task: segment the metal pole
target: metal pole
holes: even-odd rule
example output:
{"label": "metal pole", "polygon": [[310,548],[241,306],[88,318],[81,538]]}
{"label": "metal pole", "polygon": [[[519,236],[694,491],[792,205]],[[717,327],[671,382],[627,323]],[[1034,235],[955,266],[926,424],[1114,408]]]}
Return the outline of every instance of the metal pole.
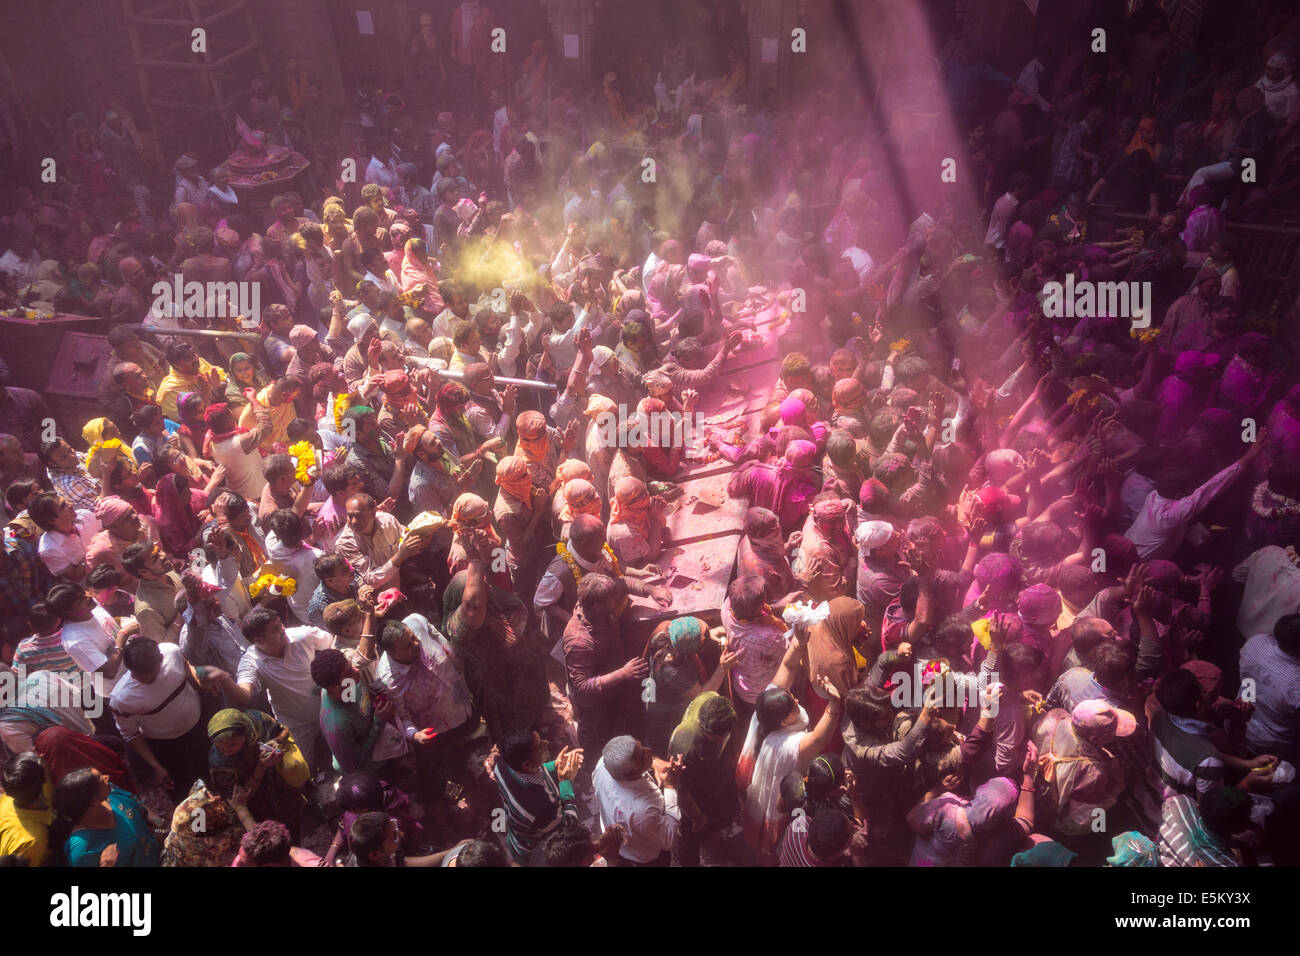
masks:
{"label": "metal pole", "polygon": [[257,341],[261,338],[256,331],[238,332],[176,328],[160,328],[141,325],[131,325],[126,327],[137,333],[164,337],[177,336],[190,336],[206,338],[221,339],[233,338],[248,341]]}
{"label": "metal pole", "polygon": [[[519,387],[555,391],[559,387],[553,383],[498,376],[494,376],[494,382],[498,385],[513,385]],[[440,378],[463,383],[465,373],[451,370],[437,370],[437,374]]]}

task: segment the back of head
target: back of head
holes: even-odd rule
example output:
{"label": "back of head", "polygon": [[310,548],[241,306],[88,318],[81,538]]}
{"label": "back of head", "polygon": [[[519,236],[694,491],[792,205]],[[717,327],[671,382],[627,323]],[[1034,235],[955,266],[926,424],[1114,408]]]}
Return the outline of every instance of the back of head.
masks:
{"label": "back of head", "polygon": [[481,840],[473,840],[464,847],[457,856],[455,864],[459,867],[474,867],[478,868],[495,867],[509,867],[509,860],[499,844],[493,841]]}
{"label": "back of head", "polygon": [[544,849],[545,860],[548,867],[586,867],[597,853],[596,848],[589,831],[575,820],[566,820],[547,838]]}
{"label": "back of head", "polygon": [[1222,786],[1215,786],[1200,796],[1198,807],[1203,821],[1207,829],[1225,841],[1249,827],[1251,820],[1251,812],[1252,802],[1249,794],[1243,790]]}
{"label": "back of head", "polygon": [[533,727],[511,729],[503,734],[498,746],[502,760],[512,769],[523,772],[525,763],[531,759],[535,732]]}
{"label": "back of head", "polygon": [[1155,686],[1155,695],[1160,705],[1169,715],[1182,718],[1194,718],[1198,714],[1203,697],[1201,686],[1192,672],[1181,667],[1161,677]]}
{"label": "back of head", "polygon": [[614,779],[624,781],[635,779],[641,774],[642,769],[636,758],[637,740],[628,734],[611,738],[605,745],[602,751],[602,758],[606,769]]}
{"label": "back of head", "polygon": [[1282,616],[1274,626],[1273,633],[1280,649],[1285,653],[1292,656],[1300,657],[1300,612]]}
{"label": "back of head", "polygon": [[291,837],[288,827],[276,820],[266,820],[257,824],[241,838],[241,853],[249,863],[255,866],[273,867],[290,865]]}
{"label": "back of head", "polygon": [[808,824],[808,850],[819,860],[828,861],[834,858],[846,848],[852,836],[852,827],[848,817],[843,813],[831,807],[814,814]]}
{"label": "back of head", "polygon": [[46,779],[46,773],[40,758],[33,752],[22,752],[13,755],[6,761],[0,774],[0,784],[5,792],[20,806],[26,806],[35,802],[41,795]]}
{"label": "back of head", "polygon": [[352,824],[348,836],[349,846],[356,859],[357,865],[362,867],[382,865],[383,861],[373,860],[371,855],[381,852],[386,842],[389,816],[386,812],[374,811],[361,814]]}

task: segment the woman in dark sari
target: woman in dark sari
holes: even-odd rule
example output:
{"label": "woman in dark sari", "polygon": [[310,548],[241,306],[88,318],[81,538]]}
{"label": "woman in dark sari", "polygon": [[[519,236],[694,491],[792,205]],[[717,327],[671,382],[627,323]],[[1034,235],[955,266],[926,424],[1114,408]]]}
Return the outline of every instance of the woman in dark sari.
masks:
{"label": "woman in dark sari", "polygon": [[203,522],[195,512],[188,479],[181,475],[170,473],[162,477],[156,486],[153,507],[153,516],[157,522],[163,547],[170,557],[186,560],[190,549],[200,545]]}
{"label": "woman in dark sari", "polygon": [[278,764],[283,760],[283,752],[293,745],[289,730],[261,711],[228,708],[218,712],[208,723],[208,733],[212,746],[209,754],[210,786],[212,792],[226,798],[233,797],[236,785],[252,783],[255,790],[246,805],[256,819],[276,819],[289,827],[295,844],[298,840],[299,820],[307,802],[305,795],[287,781]]}
{"label": "woman in dark sari", "polygon": [[443,626],[478,711],[483,714],[493,741],[509,730],[540,724],[543,738],[567,742],[567,702],[559,688],[548,687],[547,675],[549,658],[534,627],[529,610],[516,596],[489,584],[483,563],[477,562],[455,575],[445,591],[443,605]]}

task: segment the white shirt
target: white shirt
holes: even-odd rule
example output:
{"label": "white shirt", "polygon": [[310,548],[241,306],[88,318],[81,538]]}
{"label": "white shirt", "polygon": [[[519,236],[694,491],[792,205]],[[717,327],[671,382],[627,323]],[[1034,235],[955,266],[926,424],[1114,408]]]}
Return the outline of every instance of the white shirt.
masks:
{"label": "white shirt", "polygon": [[676,789],[661,789],[648,773],[632,781],[615,780],[606,769],[602,756],[593,771],[592,783],[598,805],[602,831],[616,824],[623,824],[626,836],[619,855],[630,861],[644,863],[651,861],[672,847],[680,820]]}
{"label": "white shirt", "polygon": [[375,156],[371,156],[365,171],[365,183],[370,184],[377,184],[384,188],[397,189],[399,185],[398,177],[392,168]]}
{"label": "white shirt", "polygon": [[[177,645],[159,644],[162,660],[157,676],[152,683],[142,683],[130,671],[125,671],[113,690],[109,701],[117,726],[124,742],[142,736],[150,740],[173,740],[190,731],[201,718],[200,692],[188,682],[188,663]],[[148,713],[163,704],[180,687],[184,688],[156,713]]]}
{"label": "white shirt", "polygon": [[1236,625],[1241,635],[1271,634],[1277,622],[1282,616],[1300,611],[1300,569],[1292,565],[1284,548],[1271,545],[1258,549],[1233,570],[1233,579],[1245,584]]}
{"label": "white shirt", "polygon": [[1242,467],[1239,462],[1234,462],[1211,478],[1185,498],[1174,500],[1163,498],[1154,489],[1148,496],[1137,518],[1124,535],[1135,544],[1140,558],[1144,561],[1166,559],[1174,554],[1182,544],[1189,526],[1196,515],[1240,474]]}
{"label": "white shirt", "polygon": [[[64,649],[79,667],[88,674],[97,671],[107,662],[109,649],[114,645],[117,628],[113,618],[107,611],[96,605],[90,618],[85,621],[64,621],[61,636]],[[102,676],[104,694],[110,694],[123,672],[120,668],[116,677]]]}
{"label": "white shirt", "polygon": [[310,601],[319,581],[314,569],[314,561],[324,553],[306,544],[290,550],[271,531],[266,537],[265,542],[269,562],[279,574],[290,576],[296,581],[295,593],[288,598],[288,602],[295,616],[301,621],[307,622]]}
{"label": "white shirt", "polygon": [[1008,191],[997,200],[993,209],[985,239],[985,243],[997,249],[1002,249],[1005,245],[1007,233],[1010,227],[1011,219],[1019,205],[1019,200]]}
{"label": "white shirt", "polygon": [[1256,683],[1255,708],[1246,729],[1246,741],[1252,752],[1273,754],[1282,759],[1295,760],[1300,737],[1300,660],[1284,652],[1271,634],[1261,633],[1247,640],[1240,653],[1240,673],[1243,680],[1250,679]]}
{"label": "white shirt", "polygon": [[17,286],[21,287],[32,284],[36,279],[42,260],[40,254],[34,250],[28,258],[23,259],[11,249],[5,252],[0,258],[0,271],[11,277]]}
{"label": "white shirt", "polygon": [[38,544],[38,555],[49,571],[56,576],[85,561],[86,555],[86,543],[102,528],[91,510],[77,510],[75,519],[77,531],[71,535],[51,530],[43,533]]}
{"label": "white shirt", "polygon": [[219,464],[225,466],[227,475],[226,486],[248,500],[254,502],[258,501],[266,485],[266,480],[263,474],[263,458],[259,449],[255,447],[251,452],[244,452],[239,445],[240,440],[246,436],[238,433],[222,441],[212,443],[212,458]]}
{"label": "white shirt", "polygon": [[268,692],[275,718],[290,728],[296,740],[303,746],[304,735],[312,741],[319,736],[320,691],[310,676],[310,666],[316,651],[333,646],[333,637],[326,630],[307,626],[286,629],[287,644],[282,658],[267,655],[256,646],[250,646],[241,659],[236,678],[238,684],[252,685],[254,694],[264,689]]}

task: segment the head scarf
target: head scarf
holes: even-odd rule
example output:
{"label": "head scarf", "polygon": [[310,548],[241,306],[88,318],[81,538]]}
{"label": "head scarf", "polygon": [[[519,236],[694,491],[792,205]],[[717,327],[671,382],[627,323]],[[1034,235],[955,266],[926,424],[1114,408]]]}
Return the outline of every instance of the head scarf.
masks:
{"label": "head scarf", "polygon": [[892,538],[894,531],[893,526],[887,521],[874,520],[865,522],[859,526],[855,533],[855,538],[861,550],[868,554],[886,543]]}
{"label": "head scarf", "polygon": [[1051,840],[1045,840],[1036,844],[1028,850],[1018,853],[1012,857],[1011,866],[1046,867],[1068,867],[1077,854],[1058,842]]}
{"label": "head scarf", "polygon": [[470,530],[479,530],[485,532],[499,545],[500,541],[495,530],[489,524],[481,526],[491,515],[491,508],[485,500],[476,494],[467,492],[461,494],[454,503],[449,523],[458,538]]}
{"label": "head scarf", "polygon": [[589,398],[583,413],[592,421],[596,421],[603,414],[616,414],[618,406],[614,401],[606,396],[598,394],[592,394]]}
{"label": "head scarf", "polygon": [[131,511],[133,506],[128,502],[114,495],[99,499],[94,510],[95,516],[102,526],[106,529],[123,518]]}
{"label": "head scarf", "polygon": [[702,644],[704,634],[707,629],[704,624],[699,618],[691,616],[675,618],[668,626],[668,638],[673,648],[682,654],[691,655],[698,653]]}
{"label": "head scarf", "polygon": [[857,684],[857,668],[853,651],[853,642],[858,636],[865,617],[864,605],[852,597],[842,596],[829,601],[829,615],[811,628],[808,643],[809,673],[815,678],[824,674],[844,692]]}
{"label": "head scarf", "polygon": [[550,438],[544,416],[539,411],[525,411],[516,417],[516,427],[519,438],[518,449],[529,463],[544,462],[550,450]]}
{"label": "head scarf", "polygon": [[210,720],[207,726],[207,734],[210,741],[215,739],[218,734],[228,730],[238,730],[243,731],[247,741],[256,742],[260,736],[254,721],[241,710],[234,708],[226,708],[217,712]]}
{"label": "head scarf", "polygon": [[367,313],[358,313],[358,314],[348,321],[347,328],[355,343],[359,344],[363,339],[368,329],[378,332],[379,328],[373,317]]}
{"label": "head scarf", "polygon": [[983,784],[977,789],[966,808],[966,816],[973,835],[977,836],[1012,818],[1018,801],[1019,789],[1013,781],[1005,777],[994,777]]}
{"label": "head scarf", "polygon": [[600,518],[602,514],[602,503],[600,495],[590,481],[579,478],[568,481],[563,487],[562,496],[563,501],[559,515],[561,522],[572,522],[579,514],[586,514]]}
{"label": "head scarf", "polygon": [[1113,854],[1105,860],[1111,867],[1156,867],[1160,866],[1158,849],[1151,839],[1137,831],[1128,831],[1114,837],[1112,841]]}
{"label": "head scarf", "polygon": [[96,443],[104,440],[104,428],[109,422],[108,418],[100,417],[89,420],[83,428],[82,433],[83,440],[90,444]]}
{"label": "head scarf", "polygon": [[1017,598],[1017,609],[1020,619],[1025,625],[1036,630],[1044,631],[1054,625],[1059,617],[1062,606],[1061,597],[1055,589],[1044,583],[1039,583],[1020,592]]}
{"label": "head scarf", "polygon": [[1146,151],[1154,160],[1155,156],[1154,146],[1143,139],[1143,132],[1155,132],[1157,128],[1157,122],[1155,118],[1149,116],[1142,119],[1136,128],[1133,136],[1125,150],[1125,156],[1140,151]]}
{"label": "head scarf", "polygon": [[565,483],[575,479],[584,479],[594,484],[593,476],[590,468],[587,463],[578,459],[566,459],[557,466],[556,476]]}
{"label": "head scarf", "polygon": [[183,491],[180,486],[180,477],[175,474],[167,474],[157,483],[153,508],[153,514],[159,528],[161,541],[167,552],[174,556],[186,556],[191,543],[201,528],[201,521],[192,509],[188,490]]}
{"label": "head scarf", "polygon": [[231,384],[238,382],[237,388],[241,391],[243,387],[249,387],[237,379],[234,370],[235,366],[241,363],[246,362],[253,366],[253,383],[256,383],[256,366],[252,358],[249,354],[242,352],[236,352],[230,356],[227,367]]}
{"label": "head scarf", "polygon": [[641,480],[629,475],[617,479],[614,485],[614,495],[611,504],[610,524],[625,524],[640,538],[644,540],[649,538],[651,530],[651,518],[650,514],[651,498],[645,485]]}
{"label": "head scarf", "polygon": [[56,784],[71,773],[88,767],[96,769],[107,775],[116,786],[133,791],[130,773],[124,760],[112,749],[84,734],[63,726],[54,726],[41,731],[34,739],[34,749],[44,765],[51,783]]}
{"label": "head scarf", "polygon": [[532,478],[526,462],[521,456],[507,456],[500,459],[496,468],[496,483],[504,491],[523,502],[526,507],[532,509]]}
{"label": "head scarf", "polygon": [[744,533],[754,551],[763,557],[784,557],[784,541],[778,517],[775,513],[765,508],[751,507],[746,511],[744,519]]}

